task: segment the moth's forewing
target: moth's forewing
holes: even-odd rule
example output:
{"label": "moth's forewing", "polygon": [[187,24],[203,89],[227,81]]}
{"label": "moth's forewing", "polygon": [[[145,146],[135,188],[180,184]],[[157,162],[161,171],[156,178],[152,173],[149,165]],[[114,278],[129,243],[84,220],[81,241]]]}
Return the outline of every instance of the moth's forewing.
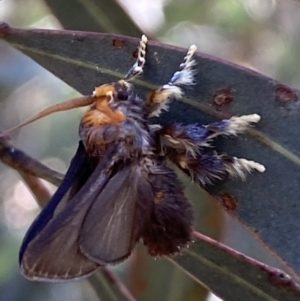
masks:
{"label": "moth's forewing", "polygon": [[118,170],[105,187],[97,197],[94,202],[85,218],[80,234],[80,248],[84,254],[92,260],[100,264],[116,263],[123,260],[129,256],[135,244],[139,240],[143,221],[144,222],[149,212],[145,212],[144,220],[137,219],[137,204],[143,197],[141,191],[151,193],[150,185],[147,180],[141,176],[136,165],[131,162],[124,166],[122,169]]}
{"label": "moth's forewing", "polygon": [[32,224],[26,234],[24,238],[20,249],[19,256],[19,262],[21,263],[24,253],[29,243],[39,234],[52,218],[58,206],[66,196],[66,195],[78,177],[82,168],[86,164],[88,160],[88,156],[83,146],[82,142],[80,142],[76,153],[72,160],[67,172],[61,184],[55,193],[45,207],[37,217]]}
{"label": "moth's forewing", "polygon": [[[60,202],[51,208],[52,217],[47,217],[47,223],[43,223],[43,228],[39,230],[37,226],[33,227],[35,233],[27,235],[32,239],[27,239],[22,251],[20,258],[20,262],[23,273],[28,278],[51,281],[74,279],[87,276],[100,266],[82,254],[79,248],[78,241],[83,222],[88,211],[109,180],[114,162],[110,161],[117,150],[114,146],[114,150],[108,151],[105,156],[97,166],[92,174],[78,192],[70,199],[65,204],[58,212],[54,212]],[[38,219],[43,218],[43,214],[41,214]],[[69,189],[66,187],[64,193]],[[77,180],[74,176],[73,180]]]}

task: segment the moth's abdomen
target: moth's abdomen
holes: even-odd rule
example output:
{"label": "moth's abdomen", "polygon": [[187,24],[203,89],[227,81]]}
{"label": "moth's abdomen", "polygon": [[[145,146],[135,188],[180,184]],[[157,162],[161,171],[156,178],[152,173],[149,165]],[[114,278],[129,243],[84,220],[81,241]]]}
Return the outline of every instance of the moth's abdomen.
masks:
{"label": "moth's abdomen", "polygon": [[153,193],[152,208],[147,225],[144,230],[142,236],[144,244],[148,247],[149,253],[153,256],[166,256],[173,255],[179,252],[181,248],[186,246],[191,240],[193,217],[193,213],[191,205],[185,196],[183,190],[183,188],[176,175],[173,171],[163,165],[160,172],[156,173],[149,173],[149,179]]}

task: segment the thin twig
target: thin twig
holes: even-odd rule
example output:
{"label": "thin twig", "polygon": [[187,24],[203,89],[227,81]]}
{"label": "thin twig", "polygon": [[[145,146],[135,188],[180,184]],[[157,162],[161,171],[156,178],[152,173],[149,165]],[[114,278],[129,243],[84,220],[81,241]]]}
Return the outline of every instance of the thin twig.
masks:
{"label": "thin twig", "polygon": [[119,290],[125,299],[129,301],[137,301],[128,289],[118,277],[114,272],[109,269],[105,267],[103,267],[101,271],[107,280],[108,281],[115,287]]}
{"label": "thin twig", "polygon": [[4,163],[17,171],[21,173],[25,173],[36,177],[41,178],[57,186],[58,186],[63,178],[63,174],[62,174],[51,169],[46,166],[38,161],[32,158],[28,155],[22,151],[14,147],[11,142],[9,136],[0,137],[0,160]]}

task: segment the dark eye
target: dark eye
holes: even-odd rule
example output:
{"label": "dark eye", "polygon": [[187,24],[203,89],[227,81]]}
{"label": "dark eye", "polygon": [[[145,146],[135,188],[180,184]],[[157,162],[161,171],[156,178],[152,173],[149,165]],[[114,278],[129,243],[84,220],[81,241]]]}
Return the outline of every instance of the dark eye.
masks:
{"label": "dark eye", "polygon": [[117,98],[120,100],[127,100],[128,98],[128,93],[125,91],[118,91],[117,94]]}

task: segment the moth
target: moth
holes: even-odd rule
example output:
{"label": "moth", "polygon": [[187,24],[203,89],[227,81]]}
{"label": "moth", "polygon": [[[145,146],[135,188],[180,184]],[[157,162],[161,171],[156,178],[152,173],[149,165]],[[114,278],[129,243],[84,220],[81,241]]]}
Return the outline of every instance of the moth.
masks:
{"label": "moth", "polygon": [[152,256],[173,256],[190,243],[192,238],[193,214],[191,204],[185,196],[183,188],[175,173],[169,166],[170,161],[202,187],[229,176],[244,179],[247,173],[253,170],[264,172],[264,166],[256,162],[224,154],[218,154],[212,146],[213,139],[220,135],[235,135],[245,132],[250,125],[259,122],[260,116],[256,114],[235,117],[206,125],[196,124],[184,125],[176,123],[165,126],[149,124],[149,119],[154,116],[159,116],[163,110],[168,110],[171,100],[183,97],[182,86],[193,85],[196,46],[191,45],[178,71],[174,73],[169,82],[151,92],[148,97],[141,98],[135,94],[129,81],[142,73],[145,62],[147,38],[143,34],[138,46],[138,55],[135,63],[122,80],[96,87],[92,95],[77,98],[49,107],[15,129],[52,113],[78,107],[90,106],[81,119],[79,129],[80,142],[78,149],[60,186],[47,205],[41,212],[30,227],[24,239],[20,250],[19,261],[23,274],[30,279],[44,281],[64,281],[86,277],[103,265],[115,264],[128,258],[137,242],[142,241]]}

